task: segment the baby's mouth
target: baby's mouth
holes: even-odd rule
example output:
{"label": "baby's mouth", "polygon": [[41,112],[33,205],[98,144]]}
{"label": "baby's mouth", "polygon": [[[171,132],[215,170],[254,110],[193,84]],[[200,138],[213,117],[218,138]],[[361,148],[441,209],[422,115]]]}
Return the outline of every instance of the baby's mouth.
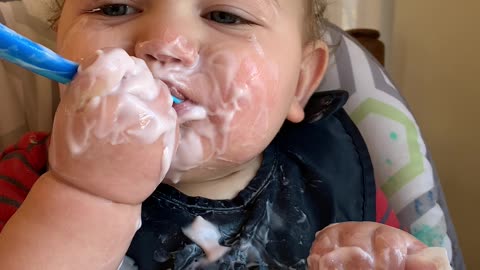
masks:
{"label": "baby's mouth", "polygon": [[[187,99],[180,89],[176,86],[171,83],[167,82],[164,82],[167,86],[170,92],[170,94],[178,100],[181,102],[179,103],[186,101]],[[174,105],[176,105],[175,103]]]}
{"label": "baby's mouth", "polygon": [[177,114],[178,119],[178,123],[183,126],[195,121],[205,120],[208,116],[207,110],[204,107],[197,104],[193,103],[189,100],[186,100],[179,104],[174,104],[173,107]]}
{"label": "baby's mouth", "polygon": [[173,103],[173,109],[177,112],[178,120],[180,125],[184,125],[192,121],[196,121],[201,120],[207,118],[207,112],[205,108],[187,97],[184,93],[186,92],[184,89],[168,81],[163,81],[167,86],[169,90],[171,95],[182,101],[179,103]]}

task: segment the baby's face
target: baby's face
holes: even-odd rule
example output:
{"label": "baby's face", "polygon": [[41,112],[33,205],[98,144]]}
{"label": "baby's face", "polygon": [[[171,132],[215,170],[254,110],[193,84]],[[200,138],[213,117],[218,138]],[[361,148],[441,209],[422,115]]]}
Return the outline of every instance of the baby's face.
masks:
{"label": "baby's face", "polygon": [[298,121],[298,111],[293,109],[306,94],[299,89],[304,52],[303,41],[305,19],[303,1],[281,0],[134,0],[128,1],[66,0],[59,23],[57,45],[59,53],[72,60],[80,62],[100,49],[111,47],[123,48],[131,55],[145,60],[154,77],[165,82],[170,88],[173,95],[185,101],[181,104],[174,106],[179,118],[181,137],[178,150],[167,178],[171,181],[213,180],[233,172],[260,154],[272,140],[287,117]]}

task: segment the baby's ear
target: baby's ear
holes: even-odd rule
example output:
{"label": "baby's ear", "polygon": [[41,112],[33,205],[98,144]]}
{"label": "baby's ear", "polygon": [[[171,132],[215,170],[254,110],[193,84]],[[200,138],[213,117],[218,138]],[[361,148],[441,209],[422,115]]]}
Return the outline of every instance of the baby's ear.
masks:
{"label": "baby's ear", "polygon": [[304,108],[313,93],[319,85],[326,71],[329,58],[328,46],[323,41],[313,41],[304,46],[304,47],[300,73],[294,100],[293,99],[287,119],[292,122],[297,123],[302,121],[304,117]]}

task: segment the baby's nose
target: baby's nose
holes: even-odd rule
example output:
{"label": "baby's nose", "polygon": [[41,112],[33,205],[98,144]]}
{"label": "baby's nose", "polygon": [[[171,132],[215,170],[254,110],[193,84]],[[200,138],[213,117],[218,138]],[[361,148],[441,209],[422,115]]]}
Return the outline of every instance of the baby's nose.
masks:
{"label": "baby's nose", "polygon": [[135,55],[140,58],[144,59],[148,64],[159,63],[163,66],[180,66],[189,67],[194,66],[198,58],[198,49],[196,45],[185,37],[180,35],[165,35],[164,37],[152,39],[137,43],[135,47]]}

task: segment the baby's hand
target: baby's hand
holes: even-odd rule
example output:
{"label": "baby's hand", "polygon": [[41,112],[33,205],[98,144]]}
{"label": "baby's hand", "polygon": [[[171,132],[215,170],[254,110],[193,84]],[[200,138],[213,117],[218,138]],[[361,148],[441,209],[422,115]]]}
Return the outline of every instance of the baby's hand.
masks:
{"label": "baby's hand", "polygon": [[351,269],[360,270],[373,269],[398,270],[402,269],[411,270],[436,270],[451,269],[448,260],[446,253],[443,249],[435,248],[428,248],[410,234],[386,225],[370,222],[348,222],[331,225],[318,233],[311,249],[308,260],[309,268],[326,270],[331,269]]}
{"label": "baby's hand", "polygon": [[176,116],[168,88],[162,81],[155,79],[143,60],[129,56],[125,51],[118,49],[98,52],[94,59],[87,60],[90,64],[83,64],[74,80],[62,93],[62,98],[55,117],[49,152],[49,159],[51,170],[55,176],[73,186],[106,199],[121,203],[138,204],[148,197],[163,179],[169,167],[177,145],[178,131]]}

